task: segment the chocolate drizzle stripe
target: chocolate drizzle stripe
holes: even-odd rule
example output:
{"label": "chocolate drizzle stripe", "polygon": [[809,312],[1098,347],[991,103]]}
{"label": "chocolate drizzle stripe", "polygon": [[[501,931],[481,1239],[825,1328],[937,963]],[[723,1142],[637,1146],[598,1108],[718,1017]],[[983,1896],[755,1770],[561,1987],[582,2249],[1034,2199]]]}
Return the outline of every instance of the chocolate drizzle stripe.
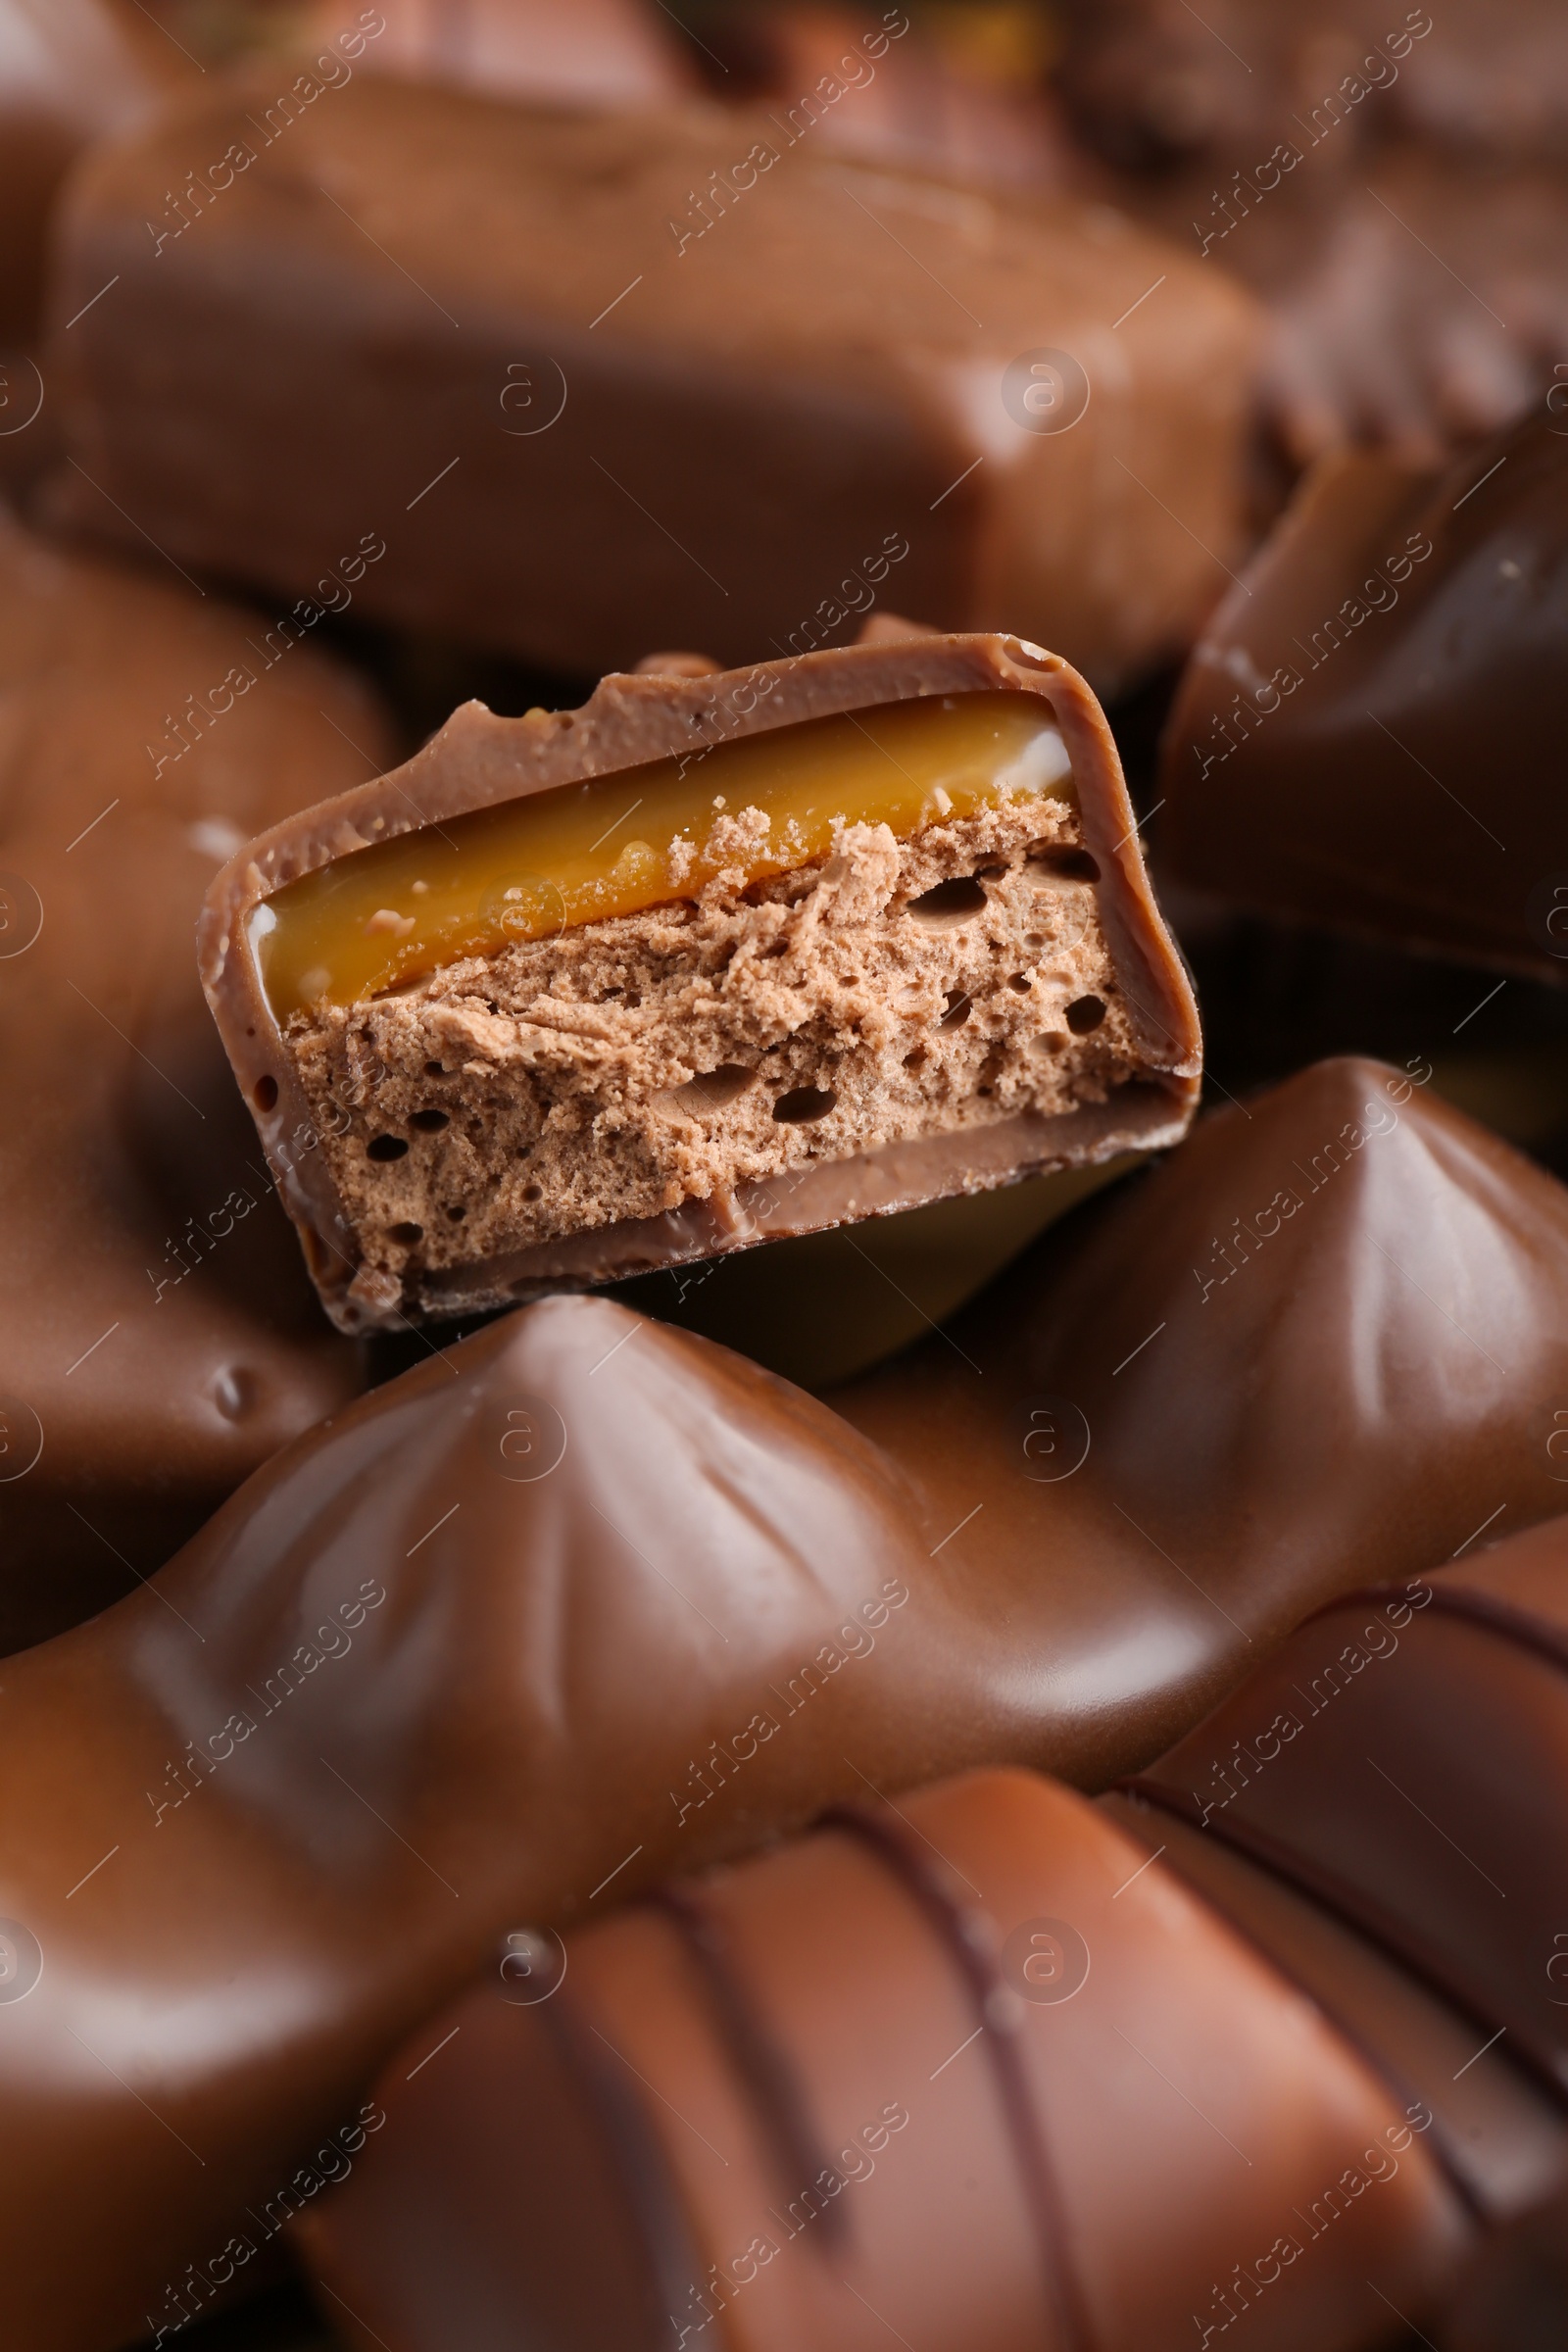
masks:
{"label": "chocolate drizzle stripe", "polygon": [[1460,1587],[1434,1587],[1431,1606],[1443,1614],[1463,1619],[1527,1651],[1539,1661],[1568,1674],[1568,1634],[1547,1620],[1500,1599]]}
{"label": "chocolate drizzle stripe", "polygon": [[[1568,1632],[1536,1613],[1465,1587],[1426,1584],[1429,1599],[1420,1606],[1423,1616],[1428,1610],[1464,1620],[1508,1641],[1541,1661],[1568,1674]],[[1324,1605],[1303,1622],[1303,1629],[1337,1613],[1374,1603],[1386,1604],[1391,1598],[1405,1601],[1409,1588],[1366,1587]]]}
{"label": "chocolate drizzle stripe", "polygon": [[[1249,1945],[1272,1972],[1290,1984],[1324,2016],[1340,2039],[1348,2046],[1409,2115],[1416,2106],[1428,2106],[1408,2080],[1297,1965],[1292,1956],[1273,1947],[1251,1924],[1210,1887],[1188,1878],[1179,1861],[1168,1853],[1154,1857],[1205,1907],[1221,1917],[1228,1930]],[[1434,2113],[1428,2138],[1437,2167],[1468,2215],[1487,2225],[1494,2219],[1464,2170],[1462,2152],[1446,2126]]]}
{"label": "chocolate drizzle stripe", "polygon": [[[672,1885],[658,1889],[648,1898],[678,1930],[703,1984],[723,2048],[750,2094],[790,2198],[816,2183],[822,2172],[833,2172],[810,2112],[803,2077],[773,2033],[739,1972],[730,1936],[721,1917],[684,1886]],[[850,2236],[850,2218],[842,2199],[823,2206],[812,2239],[823,2257],[840,2255]]]}
{"label": "chocolate drizzle stripe", "polygon": [[635,2089],[561,1988],[536,2011],[568,2071],[581,2082],[603,2132],[614,2172],[618,2176],[652,2270],[654,2288],[662,2303],[662,2312],[653,2312],[649,2352],[662,2352],[683,2310],[705,2283],[707,2272],[674,2177],[659,2137]]}
{"label": "chocolate drizzle stripe", "polygon": [[1036,2226],[1048,2297],[1054,2306],[1063,2352],[1096,2352],[1097,2338],[1074,2258],[1069,2226],[1045,2132],[1016,2045],[1016,2029],[1004,2024],[1008,1996],[990,1938],[973,1934],[973,1914],[953,1895],[939,1872],[906,1836],[891,1812],[851,1804],[832,1808],[820,1817],[819,1827],[844,1831],[860,1839],[903,1886],[955,1959],[978,2023]]}
{"label": "chocolate drizzle stripe", "polygon": [[1197,1827],[1326,1909],[1494,2039],[1506,2029],[1514,2061],[1527,2071],[1558,2108],[1568,2114],[1568,2078],[1560,2054],[1548,2043],[1542,2043],[1527,2021],[1515,2015],[1499,2015],[1492,2000],[1449,1964],[1436,1962],[1395,1917],[1363,1891],[1273,1834],[1239,1821],[1204,1821],[1200,1807],[1182,1792],[1142,1775],[1115,1783],[1118,1792],[1136,1795]]}
{"label": "chocolate drizzle stripe", "polygon": [[[1434,1599],[1438,1589],[1423,1578],[1413,1578],[1402,1584],[1372,1585],[1355,1588],[1321,1604],[1300,1620],[1297,1632],[1302,1632],[1326,1618],[1344,1611],[1352,1611],[1368,1605],[1386,1606],[1392,1602],[1398,1602],[1414,1611],[1418,1604],[1410,1598],[1411,1592],[1419,1586]],[[1418,1605],[1423,1609],[1430,1603],[1424,1602]]]}

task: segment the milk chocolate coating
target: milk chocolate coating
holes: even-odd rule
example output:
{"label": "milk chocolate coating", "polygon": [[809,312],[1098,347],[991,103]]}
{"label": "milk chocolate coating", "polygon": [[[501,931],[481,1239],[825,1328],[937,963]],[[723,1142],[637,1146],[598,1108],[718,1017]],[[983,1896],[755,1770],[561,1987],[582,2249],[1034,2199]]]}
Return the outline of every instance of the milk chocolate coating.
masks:
{"label": "milk chocolate coating", "polygon": [[1222,604],[1188,667],[1164,743],[1161,856],[1182,880],[1259,909],[1370,932],[1392,941],[1559,982],[1568,974],[1568,833],[1558,768],[1563,705],[1562,659],[1568,624],[1568,422],[1549,404],[1491,445],[1439,473],[1408,468],[1386,457],[1344,457],[1317,469],[1237,591]]}
{"label": "milk chocolate coating", "polygon": [[0,516],[0,676],[7,721],[0,802],[0,1059],[6,1112],[0,1153],[7,1212],[0,1235],[5,1358],[0,1377],[0,1649],[13,1649],[75,1622],[159,1565],[259,1463],[362,1385],[357,1354],[321,1328],[204,1004],[194,969],[193,926],[207,880],[242,838],[304,797],[339,788],[386,755],[384,727],[366,693],[305,646],[269,671],[256,648],[264,623],[178,585],[58,551]]}
{"label": "milk chocolate coating", "polygon": [[[1334,1064],[1206,1127],[1078,1238],[1094,1291],[1042,1250],[955,1330],[998,1426],[940,1387],[924,1354],[842,1399],[882,1441],[741,1358],[595,1299],[553,1298],[519,1310],[355,1403],[270,1461],[149,1587],[11,1666],[0,1726],[0,1911],[37,1941],[43,1974],[22,2001],[0,2002],[0,2081],[12,2126],[0,2154],[0,2243],[18,2327],[44,2352],[161,2325],[189,2263],[210,2284],[233,2231],[273,2233],[345,2159],[329,2145],[390,2051],[463,1987],[507,1930],[564,1925],[857,1799],[988,1762],[1057,1766],[1090,1787],[1148,1763],[1320,1598],[1560,1506],[1566,1206],[1559,1187],[1416,1092],[1235,1277],[1188,1307],[1189,1253],[1292,1177],[1276,1164],[1325,1148],[1392,1074]],[[1092,1424],[1089,1461],[1061,1477],[1073,1410],[1040,1394],[1072,1348]],[[1117,1372],[1150,1325],[1119,1331],[1135,1306],[1169,1327]]]}
{"label": "milk chocolate coating", "polygon": [[1225,2335],[1243,2317],[1267,2352],[1336,2352],[1388,2340],[1388,2306],[1419,2328],[1431,2320],[1466,2241],[1530,2207],[1568,2171],[1568,2031],[1551,1975],[1568,1815],[1568,1521],[1554,1521],[1471,1565],[1344,1599],[1319,1616],[1127,1794],[1096,1808],[1025,1776],[981,1775],[858,1815],[786,1851],[710,1876],[560,1942],[511,1937],[479,1989],[420,2027],[375,2087],[385,2129],[349,2181],[301,2226],[320,2277],[353,2315],[350,2341],[399,2352],[541,2339],[580,2352],[714,2334],[763,2351],[874,2342],[872,2321],[925,2346],[1054,2344],[1109,2352]]}
{"label": "milk chocolate coating", "polygon": [[[15,2326],[38,2349],[113,2344],[172,2319],[186,2264],[217,2261],[234,2231],[274,2233],[326,2166],[384,2054],[462,1984],[512,1920],[585,1909],[605,1881],[634,1888],[674,1861],[743,1847],[862,1786],[843,1754],[909,1783],[967,1759],[988,1737],[960,1610],[895,1470],[825,1408],[742,1361],[599,1301],[557,1298],[520,1311],[360,1401],[270,1463],[145,1591],[13,1663],[0,1721],[0,1913],[36,1938],[43,1974],[24,1999],[0,2004],[0,2079],[11,2123],[0,2157],[0,2236]],[[701,1760],[766,1706],[785,1723],[710,1803]],[[322,2162],[284,2197],[307,2154]]]}
{"label": "milk chocolate coating", "polygon": [[1447,2326],[1440,2331],[1443,2352],[1557,2352],[1568,2330],[1568,2196],[1560,2194],[1501,2231],[1483,2247],[1459,2283]]}
{"label": "milk chocolate coating", "polygon": [[1341,1599],[1302,1627],[1251,1681],[1130,1788],[1159,1814],[1192,1822],[1215,1841],[1322,1905],[1477,2028],[1476,2044],[1501,2029],[1513,2063],[1568,2115],[1568,2012],[1560,2002],[1557,1926],[1568,1836],[1562,1788],[1568,1710],[1568,1523],[1558,1519],[1428,1579]]}
{"label": "milk chocolate coating", "polygon": [[[731,663],[841,641],[883,595],[945,629],[1006,628],[1057,647],[1102,684],[1188,645],[1244,532],[1242,460],[1257,328],[1248,297],[1098,205],[969,195],[817,156],[809,122],[705,110],[631,118],[535,113],[363,74],[274,124],[275,91],[259,78],[99,159],[75,180],[60,251],[55,351],[72,448],[107,497],[63,475],[62,504],[82,528],[122,535],[114,501],[184,563],[309,596],[336,557],[371,530],[388,543],[360,589],[366,612],[587,675],[629,664],[657,644],[702,645]],[[116,272],[121,282],[69,334],[64,323]],[[166,200],[194,171],[202,182],[179,214]]]}
{"label": "milk chocolate coating", "polygon": [[979,1511],[940,1557],[971,1557],[1011,1625],[1050,1624],[1050,1719],[1028,1756],[1083,1786],[1101,1785],[1165,1745],[1311,1608],[1347,1588],[1454,1553],[1491,1518],[1494,1535],[1562,1509],[1568,1444],[1552,1414],[1568,1400],[1562,1299],[1568,1296],[1568,1195],[1540,1169],[1427,1092],[1422,1076],[1348,1058],[1320,1064],[1260,1097],[1203,1119],[1179,1152],[1062,1221],[948,1327],[890,1365],[831,1393],[832,1403],[919,1481],[936,1541]]}
{"label": "milk chocolate coating", "polygon": [[[1034,1170],[1104,1159],[1125,1149],[1177,1141],[1197,1104],[1201,1045],[1190,986],[1149,892],[1115,745],[1092,692],[1060,659],[1015,638],[944,639],[925,633],[730,673],[610,675],[580,711],[504,719],[470,703],[402,769],[279,825],[236,855],[211,889],[199,940],[204,986],[328,1313],[346,1331],[503,1304],[555,1288],[578,1288],[1014,1180]],[[359,849],[485,807],[691,750],[692,743],[728,742],[827,713],[974,690],[1037,693],[1064,735],[1085,846],[1096,863],[1098,917],[1129,1017],[1136,1057],[1133,1075],[1062,1114],[1026,1110],[986,1124],[916,1136],[850,1157],[808,1159],[782,1180],[759,1180],[684,1200],[662,1215],[616,1221],[423,1274],[416,1256],[399,1278],[361,1264],[367,1252],[323,1149],[299,1150],[294,1138],[318,1134],[295,1057],[265,997],[250,942],[253,909],[278,888]],[[359,1156],[378,1139],[358,1118],[344,1142]]]}
{"label": "milk chocolate coating", "polygon": [[[148,118],[168,95],[196,86],[199,69],[142,14],[96,0],[5,0],[0,9],[0,337],[28,335],[36,328],[43,287],[46,233],[55,196],[74,159],[94,141],[128,132]],[[0,427],[16,423],[17,416],[0,412]]]}
{"label": "milk chocolate coating", "polygon": [[[353,2315],[349,2343],[416,2352],[461,2340],[480,2352],[535,2340],[581,2352],[709,2341],[778,2352],[803,2344],[861,2352],[889,2329],[927,2352],[982,2342],[990,2351],[1131,2352],[1201,2339],[1225,2272],[1293,2236],[1251,2333],[1270,2352],[1343,2352],[1375,2339],[1367,2272],[1407,2311],[1467,2237],[1464,2212],[1378,2072],[1122,1827],[1049,1782],[990,1773],[951,1783],[679,1891],[720,1942],[733,1998],[779,2059],[813,2144],[796,2150],[748,2071],[679,1919],[643,1907],[570,1936],[558,1990],[498,1973],[405,2044],[374,2093],[387,2122],[352,2177],[301,2228],[322,2281]],[[1327,2245],[1313,2247],[1303,2213],[1362,2156],[1384,2170]],[[651,2190],[662,2187],[684,2228],[662,2227]]]}

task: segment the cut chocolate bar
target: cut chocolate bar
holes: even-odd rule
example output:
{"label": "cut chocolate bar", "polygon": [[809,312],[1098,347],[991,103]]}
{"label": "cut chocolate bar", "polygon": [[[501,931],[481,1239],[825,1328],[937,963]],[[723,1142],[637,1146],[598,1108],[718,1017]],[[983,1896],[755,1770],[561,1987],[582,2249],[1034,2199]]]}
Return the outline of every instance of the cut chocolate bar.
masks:
{"label": "cut chocolate bar", "polygon": [[1014,629],[1059,649],[1102,685],[1189,644],[1246,536],[1244,460],[1259,326],[1244,290],[1101,206],[1045,197],[988,197],[858,167],[821,147],[822,96],[770,117],[710,108],[633,118],[537,112],[361,73],[351,82],[305,74],[229,89],[93,163],[74,183],[54,307],[62,407],[80,472],[62,475],[61,504],[75,525],[121,538],[146,531],[178,562],[314,599],[340,549],[379,532],[386,550],[357,590],[362,611],[592,677],[669,643],[704,646],[732,663],[845,642],[881,597],[944,629]]}
{"label": "cut chocolate bar", "polygon": [[1180,1137],[1197,1102],[1200,1045],[1192,993],[1148,891],[1116,753],[1093,695],[1063,662],[1019,640],[911,637],[724,675],[612,675],[580,711],[503,719],[469,704],[405,768],[265,834],[214,883],[200,939],[205,985],[329,1312],[347,1330],[495,1305],[904,1207]]}

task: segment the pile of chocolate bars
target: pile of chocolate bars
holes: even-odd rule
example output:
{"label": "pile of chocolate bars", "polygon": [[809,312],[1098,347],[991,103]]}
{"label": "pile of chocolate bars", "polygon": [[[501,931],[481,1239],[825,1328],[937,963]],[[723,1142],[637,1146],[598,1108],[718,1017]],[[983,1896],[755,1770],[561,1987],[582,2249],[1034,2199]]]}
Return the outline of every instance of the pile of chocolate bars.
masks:
{"label": "pile of chocolate bars", "polygon": [[1568,2343],[1568,24],[1558,0],[0,0],[0,2334],[25,2352],[1540,2352]]}

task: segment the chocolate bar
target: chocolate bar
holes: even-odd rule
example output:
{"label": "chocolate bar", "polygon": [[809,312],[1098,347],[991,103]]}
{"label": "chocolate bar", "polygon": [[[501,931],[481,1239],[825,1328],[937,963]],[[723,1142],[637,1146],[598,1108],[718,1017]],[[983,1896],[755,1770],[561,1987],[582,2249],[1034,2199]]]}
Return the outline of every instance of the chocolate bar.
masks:
{"label": "chocolate bar", "polygon": [[[1568,1672],[1568,1521],[1554,1520],[1431,1576],[1344,1595],[1310,1620],[1210,1718],[1108,1803],[1134,1809],[1186,1872],[1196,1871],[1251,1936],[1282,1952],[1294,1947],[1309,1997],[1332,1998],[1314,1980],[1333,1939],[1314,1949],[1287,1924],[1314,1905],[1451,2012],[1457,2027],[1502,2027],[1512,2064],[1564,2124],[1568,2119],[1568,2043],[1551,1909],[1568,1835],[1568,1817],[1552,1757],[1560,1751]],[[1556,2184],[1551,2168],[1531,2178],[1532,2135],[1498,2132],[1466,2133],[1478,2146],[1450,2152],[1483,2210],[1519,2211]],[[1377,1978],[1371,1971],[1351,2013],[1364,2028]]]}
{"label": "chocolate bar", "polygon": [[[876,1436],[743,1359],[595,1298],[556,1298],[517,1311],[337,1412],[268,1464],[145,1590],[8,1666],[0,1743],[9,1956],[0,1983],[0,2078],[9,2123],[0,2238],[13,2323],[28,2344],[111,2343],[174,2328],[256,2272],[293,2221],[381,2140],[367,2087],[394,2048],[464,1989],[505,1934],[564,1929],[851,1802],[985,1764],[1054,1764],[1088,1788],[1146,1766],[1264,1659],[1316,1602],[1561,1509],[1568,1464],[1564,1193],[1413,1086],[1395,1125],[1350,1144],[1348,1106],[1396,1077],[1334,1064],[1213,1123],[1026,1263],[940,1346],[987,1397],[1004,1443],[988,1451],[918,1354],[879,1385]],[[1456,1714],[1433,1719],[1483,1790],[1485,1744]],[[1193,1785],[1238,1774],[1229,1734]],[[1303,1200],[1270,1236],[1269,1196],[1290,1184]],[[1200,1244],[1210,1252],[1206,1300],[1185,1263]]]}
{"label": "chocolate bar", "polygon": [[1430,1063],[1414,1056],[1404,1072],[1349,1057],[1327,1062],[1202,1120],[1178,1153],[1064,1219],[950,1324],[903,1356],[827,1396],[919,1487],[933,1533],[1004,1591],[1014,1628],[1050,1615],[1051,1717],[1034,1732],[1028,1759],[1083,1786],[1098,1787],[1167,1745],[1310,1609],[1349,1586],[1464,1550],[1488,1522],[1495,1534],[1562,1510],[1568,1467],[1568,1349],[1546,1299],[1568,1285],[1568,1195],[1537,1166],[1436,1099]]}
{"label": "chocolate bar", "polygon": [[74,182],[59,244],[55,358],[70,446],[97,488],[64,472],[58,509],[78,528],[123,537],[129,515],[182,563],[299,598],[367,531],[387,543],[360,600],[373,615],[592,677],[668,645],[698,646],[734,664],[842,642],[875,606],[954,630],[1007,629],[1059,649],[1102,686],[1189,645],[1245,535],[1243,467],[1258,324],[1247,295],[1097,204],[976,195],[819,155],[815,127],[835,101],[820,92],[778,116],[712,110],[632,117],[536,113],[371,74],[356,59],[337,74],[253,79],[99,159]]}
{"label": "chocolate bar", "polygon": [[7,1113],[0,1152],[8,1209],[0,1245],[6,1338],[0,1400],[0,1652],[36,1641],[102,1606],[163,1561],[261,1461],[363,1385],[357,1354],[320,1326],[253,1134],[242,1116],[195,978],[193,928],[205,884],[241,840],[305,797],[340,789],[386,758],[387,732],[368,693],[315,651],[285,636],[270,652],[265,621],[140,573],[62,553],[0,516],[0,668],[8,744],[0,850],[0,1057]]}
{"label": "chocolate bar", "polygon": [[202,931],[203,981],[329,1314],[347,1332],[500,1304],[836,1224],[1177,1140],[1197,1103],[1200,1043],[1190,989],[1144,882],[1133,816],[1108,730],[1089,689],[1061,661],[1018,640],[913,634],[740,672],[611,676],[582,710],[507,720],[469,704],[403,769],[279,827],[236,856],[214,886]]}
{"label": "chocolate bar", "polygon": [[[166,97],[198,84],[198,67],[144,12],[105,5],[105,0],[0,0],[0,338],[30,338],[39,323],[47,229],[56,194],[74,159],[91,143],[129,131],[155,113]],[[20,421],[10,397],[0,409],[0,432]]]}
{"label": "chocolate bar", "polygon": [[1221,606],[1188,668],[1165,738],[1160,856],[1183,882],[1249,906],[1558,982],[1568,976],[1568,833],[1559,782],[1561,622],[1557,585],[1568,519],[1568,438],[1550,402],[1493,444],[1436,472],[1368,454],[1327,462],[1311,477],[1237,591]]}
{"label": "chocolate bar", "polygon": [[577,2352],[711,2341],[778,2352],[803,2343],[862,2351],[887,2332],[924,2347],[1059,2345],[1109,2352],[1221,2339],[1241,2322],[1268,2352],[1348,2352],[1389,2340],[1388,2310],[1419,2328],[1434,2315],[1462,2249],[1560,2182],[1568,2163],[1568,2029],[1551,1999],[1549,1908],[1564,1861],[1568,1521],[1553,1522],[1477,1564],[1347,1597],[1314,1621],[1150,1776],[1098,1807],[1026,1774],[978,1774],[889,1804],[861,1797],[794,1848],[683,1883],[564,1939],[517,1928],[467,1997],[420,2025],[375,2085],[386,2127],[352,2179],[300,2225],[352,2345],[402,2352],[541,2340]]}

